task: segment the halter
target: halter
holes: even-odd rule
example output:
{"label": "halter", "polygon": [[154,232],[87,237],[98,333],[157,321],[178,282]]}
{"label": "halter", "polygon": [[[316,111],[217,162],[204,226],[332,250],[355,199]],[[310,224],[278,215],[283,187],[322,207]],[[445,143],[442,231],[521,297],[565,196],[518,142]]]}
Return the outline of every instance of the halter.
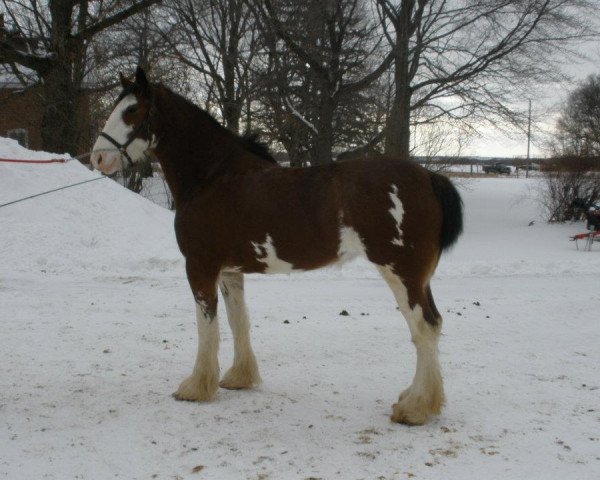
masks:
{"label": "halter", "polygon": [[150,108],[147,114],[137,127],[134,128],[130,138],[124,143],[120,143],[104,131],[100,132],[100,136],[105,138],[116,147],[122,157],[126,157],[129,167],[133,166],[133,161],[127,152],[127,148],[135,139],[137,134],[141,132],[144,127],[146,127],[148,135],[150,135],[150,118],[156,109],[154,102],[154,94],[152,97],[150,104]]}
{"label": "halter", "polygon": [[118,141],[108,134],[103,131],[99,134],[106,139],[116,147],[119,151],[127,160],[129,165],[127,166],[131,167],[134,163],[127,151],[128,146],[136,139],[136,136],[147,123],[147,119],[144,119],[133,131],[130,138],[123,144],[119,143]]}

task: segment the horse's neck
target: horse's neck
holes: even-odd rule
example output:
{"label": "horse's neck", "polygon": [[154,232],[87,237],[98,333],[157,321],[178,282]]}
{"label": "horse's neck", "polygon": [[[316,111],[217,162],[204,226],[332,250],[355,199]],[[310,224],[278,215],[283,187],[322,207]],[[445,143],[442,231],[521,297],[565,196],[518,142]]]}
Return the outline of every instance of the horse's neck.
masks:
{"label": "horse's neck", "polygon": [[226,170],[231,171],[242,168],[256,168],[257,160],[245,152],[233,134],[213,122],[209,117],[202,115],[195,115],[193,109],[187,112],[183,109],[179,110],[170,103],[168,98],[163,98],[159,105],[159,123],[156,127],[158,144],[154,152],[160,163],[177,206],[181,205],[200,188],[207,187],[217,174]]}

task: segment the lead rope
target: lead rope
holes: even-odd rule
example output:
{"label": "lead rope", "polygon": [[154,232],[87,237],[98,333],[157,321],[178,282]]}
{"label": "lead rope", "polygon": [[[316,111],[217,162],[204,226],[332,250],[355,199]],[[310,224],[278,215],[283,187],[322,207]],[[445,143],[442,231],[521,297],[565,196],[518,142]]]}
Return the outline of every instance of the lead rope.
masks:
{"label": "lead rope", "polygon": [[[73,187],[87,183],[110,177],[103,176],[95,178],[57,188],[47,191],[32,195],[6,203],[0,204],[0,208],[22,202],[26,200],[31,199],[48,194]],[[87,152],[80,155],[66,161],[79,160],[91,154],[91,152]]]}
{"label": "lead rope", "polygon": [[0,204],[0,208],[10,205],[18,203],[23,201],[41,196],[69,188],[83,184],[103,179],[108,177],[102,176],[98,177],[84,181],[54,189],[36,194],[16,200],[2,204]]}

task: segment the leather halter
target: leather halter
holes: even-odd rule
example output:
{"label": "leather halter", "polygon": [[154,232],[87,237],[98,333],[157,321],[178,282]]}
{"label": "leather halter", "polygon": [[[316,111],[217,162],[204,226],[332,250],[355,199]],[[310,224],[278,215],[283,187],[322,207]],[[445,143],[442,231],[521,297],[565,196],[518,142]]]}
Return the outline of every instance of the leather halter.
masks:
{"label": "leather halter", "polygon": [[[148,116],[131,132],[129,139],[123,144],[120,143],[110,135],[104,131],[100,132],[99,136],[103,137],[116,147],[121,154],[123,156],[127,159],[128,165],[130,168],[134,163],[127,151],[127,149],[131,143],[135,140],[137,135],[144,127],[148,128]],[[152,103],[151,112],[153,105]]]}
{"label": "leather halter", "polygon": [[141,132],[144,127],[149,130],[150,127],[148,122],[150,115],[154,109],[154,102],[152,102],[148,114],[137,127],[133,129],[128,140],[124,143],[119,143],[112,137],[104,131],[100,132],[100,136],[105,138],[116,147],[120,154],[127,159],[130,168],[133,164],[133,161],[127,152],[127,147],[129,147],[137,137],[136,138],[137,134]]}
{"label": "leather halter", "polygon": [[111,136],[105,132],[101,132],[100,135],[106,139],[111,143],[118,149],[122,156],[126,158],[129,164],[128,166],[133,165],[133,161],[128,153],[126,149],[133,141],[137,137],[133,136],[124,144],[121,144]]}

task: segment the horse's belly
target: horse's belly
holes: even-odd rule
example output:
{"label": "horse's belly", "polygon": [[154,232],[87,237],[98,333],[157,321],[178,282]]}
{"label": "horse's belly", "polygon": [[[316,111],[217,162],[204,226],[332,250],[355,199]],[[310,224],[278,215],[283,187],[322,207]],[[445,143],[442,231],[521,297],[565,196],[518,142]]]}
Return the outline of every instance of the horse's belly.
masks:
{"label": "horse's belly", "polygon": [[[365,254],[365,248],[361,239],[357,232],[350,227],[342,226],[339,231],[336,241],[327,242],[323,241],[302,244],[301,248],[293,249],[285,246],[267,234],[265,240],[261,242],[251,242],[252,248],[252,256],[244,258],[240,258],[238,262],[224,270],[248,273],[285,274],[308,271],[334,264],[341,264]],[[282,256],[281,252],[287,252]]]}

